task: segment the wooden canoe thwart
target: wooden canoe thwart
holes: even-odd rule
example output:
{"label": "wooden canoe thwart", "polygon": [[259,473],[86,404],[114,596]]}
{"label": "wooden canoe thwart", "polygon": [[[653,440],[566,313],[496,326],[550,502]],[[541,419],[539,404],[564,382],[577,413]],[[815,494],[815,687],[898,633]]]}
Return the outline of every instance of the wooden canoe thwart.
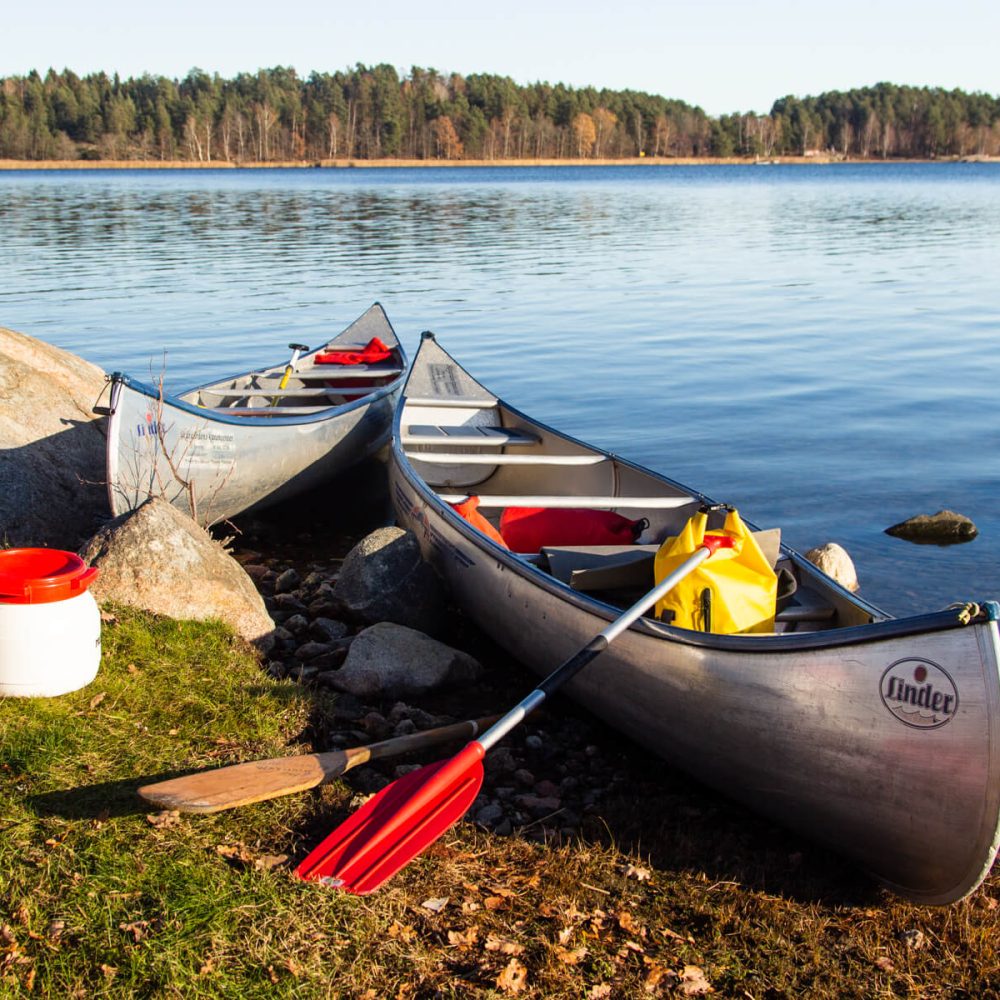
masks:
{"label": "wooden canoe thwart", "polygon": [[[904,897],[927,904],[947,904],[970,894],[991,870],[1000,839],[1000,606],[989,601],[897,620],[845,589],[779,540],[774,529],[753,535],[781,581],[773,625],[766,633],[724,635],[673,626],[648,614],[635,621],[598,659],[568,682],[566,691],[598,716],[672,763],[770,818],[845,855]],[[652,589],[655,553],[665,539],[678,535],[693,513],[713,503],[703,494],[535,421],[486,389],[426,333],[411,367],[394,424],[390,485],[399,523],[413,532],[465,611],[493,638],[542,676],[615,620],[639,593]],[[634,545],[543,545],[533,553],[515,553],[499,542],[503,508],[593,508],[649,523]],[[479,528],[452,507],[475,495]]]}
{"label": "wooden canoe thwart", "polygon": [[[310,352],[305,345],[290,345],[291,358],[272,367],[226,378],[173,395],[121,373],[112,374],[107,445],[107,473],[110,507],[115,515],[126,513],[152,496],[164,497],[207,527],[251,508],[273,504],[331,479],[386,444],[406,365],[405,354],[381,306],[376,304],[331,341]],[[386,349],[371,352],[379,360],[365,361],[364,350],[374,342]]]}

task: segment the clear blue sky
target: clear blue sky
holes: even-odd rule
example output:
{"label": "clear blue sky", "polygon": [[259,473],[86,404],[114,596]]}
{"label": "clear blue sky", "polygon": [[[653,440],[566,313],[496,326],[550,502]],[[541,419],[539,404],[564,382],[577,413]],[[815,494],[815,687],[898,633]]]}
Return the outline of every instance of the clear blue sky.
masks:
{"label": "clear blue sky", "polygon": [[67,67],[81,74],[98,71],[183,77],[192,66],[227,76],[277,65],[292,66],[302,75],[386,62],[404,72],[414,65],[446,72],[505,74],[521,84],[539,81],[647,91],[697,104],[713,115],[737,110],[766,112],[776,98],[870,85],[881,81],[1000,93],[1000,0],[845,0],[824,4],[785,0],[559,0],[501,0],[497,4],[459,0],[291,0],[284,4],[261,0],[95,0],[21,0],[6,6],[0,56],[0,76]]}

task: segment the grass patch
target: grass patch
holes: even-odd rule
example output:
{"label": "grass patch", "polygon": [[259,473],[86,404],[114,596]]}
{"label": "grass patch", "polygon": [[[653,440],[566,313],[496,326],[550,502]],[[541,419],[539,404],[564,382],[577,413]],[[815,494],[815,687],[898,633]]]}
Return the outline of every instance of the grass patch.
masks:
{"label": "grass patch", "polygon": [[[616,997],[699,994],[710,988],[725,997],[981,997],[1000,992],[1000,964],[996,956],[1000,887],[996,875],[969,901],[944,909],[917,908],[892,899],[834,858],[769,826],[628,749],[623,750],[624,790],[607,800],[588,835],[568,845],[532,842],[523,832],[503,839],[462,822],[373,897],[355,898],[298,882],[290,875],[295,863],[347,813],[352,792],[346,783],[213,816],[151,814],[134,792],[140,784],[206,766],[309,749],[310,733],[321,730],[329,696],[265,677],[247,649],[222,626],[174,622],[123,609],[104,628],[104,657],[98,678],[85,690],[54,699],[0,699],[0,996],[84,997]],[[551,714],[574,711],[558,700]]]}

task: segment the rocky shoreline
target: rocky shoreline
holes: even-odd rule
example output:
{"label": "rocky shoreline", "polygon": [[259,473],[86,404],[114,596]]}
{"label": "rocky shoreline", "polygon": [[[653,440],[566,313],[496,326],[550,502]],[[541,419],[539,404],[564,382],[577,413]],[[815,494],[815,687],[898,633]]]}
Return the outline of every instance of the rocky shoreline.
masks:
{"label": "rocky shoreline", "polygon": [[[456,609],[446,604],[429,626],[441,645],[476,663],[465,677],[454,677],[415,696],[371,689],[365,695],[347,692],[340,677],[353,645],[374,631],[409,630],[406,625],[368,624],[368,616],[351,610],[343,601],[342,569],[358,542],[387,528],[393,519],[385,488],[385,467],[377,459],[355,470],[348,495],[334,509],[315,494],[237,521],[231,552],[255,582],[276,625],[274,646],[267,655],[265,668],[272,677],[295,681],[317,691],[337,691],[329,714],[319,719],[310,738],[315,751],[352,747],[505,711],[535,685],[537,678],[496,646]],[[535,841],[560,842],[600,828],[601,801],[623,790],[628,780],[627,750],[619,750],[613,733],[561,696],[551,707],[536,713],[486,757],[483,789],[467,815],[478,825],[499,835],[519,835]],[[454,752],[448,748],[412,759],[376,761],[355,769],[343,779],[355,790],[355,806],[406,772]],[[418,642],[423,633],[410,633],[403,641]]]}

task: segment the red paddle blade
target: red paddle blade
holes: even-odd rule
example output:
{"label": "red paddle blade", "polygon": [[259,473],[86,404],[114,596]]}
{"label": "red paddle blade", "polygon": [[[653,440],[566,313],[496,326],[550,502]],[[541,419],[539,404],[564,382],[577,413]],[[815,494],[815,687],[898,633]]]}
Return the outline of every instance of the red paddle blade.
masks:
{"label": "red paddle blade", "polygon": [[376,889],[440,836],[464,814],[477,796],[483,780],[482,759],[486,750],[474,740],[453,758],[426,766],[402,777],[382,790],[332,832],[301,863],[296,870],[299,877],[306,880],[321,880],[328,885],[357,894],[366,894]]}

